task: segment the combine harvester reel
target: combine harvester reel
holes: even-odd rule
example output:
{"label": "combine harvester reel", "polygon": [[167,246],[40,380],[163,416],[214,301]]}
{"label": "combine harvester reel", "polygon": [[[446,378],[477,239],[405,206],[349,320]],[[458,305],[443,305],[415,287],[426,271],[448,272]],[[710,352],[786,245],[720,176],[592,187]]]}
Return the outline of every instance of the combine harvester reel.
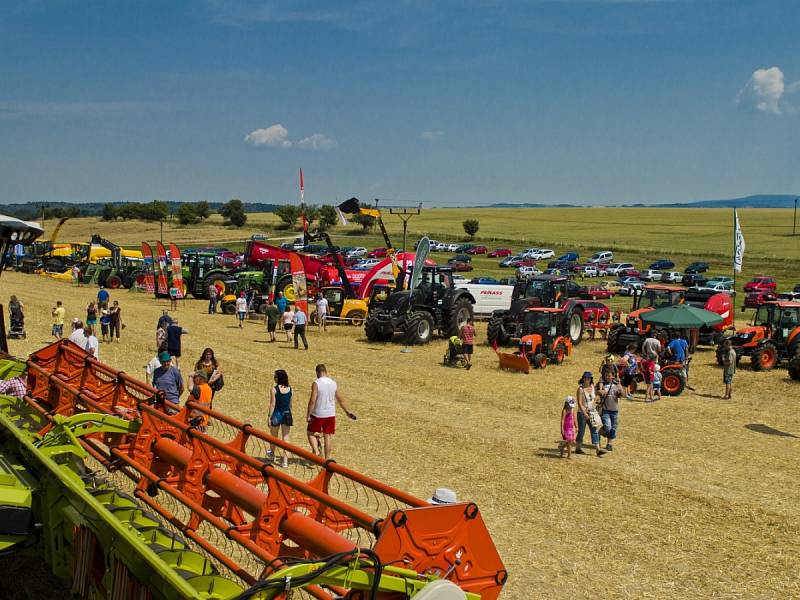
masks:
{"label": "combine harvester reel", "polygon": [[[286,598],[299,589],[297,597],[441,600],[495,600],[508,576],[475,503],[434,505],[295,446],[193,401],[182,408],[163,402],[153,388],[98,361],[66,339],[33,353],[27,363],[6,357],[0,361],[0,377],[8,378],[27,369],[27,397],[0,396],[0,518],[0,547],[5,553],[24,546],[34,546],[56,575],[67,581],[76,597],[120,600]],[[266,457],[270,443],[294,455],[292,472],[277,468]],[[199,421],[208,420],[214,438]]]}

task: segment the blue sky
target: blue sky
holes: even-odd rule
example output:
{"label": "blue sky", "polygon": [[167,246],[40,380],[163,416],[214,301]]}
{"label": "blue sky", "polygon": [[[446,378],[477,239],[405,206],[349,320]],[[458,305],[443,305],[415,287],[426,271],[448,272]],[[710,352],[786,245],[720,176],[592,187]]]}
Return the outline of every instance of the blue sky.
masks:
{"label": "blue sky", "polygon": [[304,167],[308,202],[329,202],[350,197],[453,206],[503,202],[579,203],[664,202],[800,191],[800,2],[793,0],[531,0],[524,2],[489,0],[395,0],[391,2],[280,0],[182,2],[31,0],[0,5],[0,203],[39,201],[242,200],[283,203],[297,200],[297,170]]}

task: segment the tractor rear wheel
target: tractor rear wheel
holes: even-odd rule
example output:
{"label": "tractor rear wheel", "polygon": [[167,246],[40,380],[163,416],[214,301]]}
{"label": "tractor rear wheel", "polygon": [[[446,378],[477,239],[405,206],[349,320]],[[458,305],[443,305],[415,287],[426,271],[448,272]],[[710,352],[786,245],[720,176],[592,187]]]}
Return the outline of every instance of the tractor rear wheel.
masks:
{"label": "tractor rear wheel", "polygon": [[115,274],[108,277],[105,282],[105,287],[112,289],[118,289],[122,287],[122,280],[119,276]]}
{"label": "tractor rear wheel", "polygon": [[408,316],[404,325],[404,329],[403,334],[406,345],[426,344],[431,341],[433,334],[434,324],[432,316],[427,311],[413,311]]}
{"label": "tractor rear wheel", "polygon": [[624,325],[618,324],[613,326],[608,332],[607,341],[607,351],[613,354],[619,351],[618,345],[619,346],[618,338],[620,334],[624,329]]}
{"label": "tractor rear wheel", "polygon": [[686,384],[686,379],[684,369],[674,368],[667,368],[662,373],[662,381],[661,386],[663,395],[668,396],[678,396],[684,391]]}
{"label": "tractor rear wheel", "polygon": [[584,323],[582,311],[581,309],[576,307],[569,315],[568,320],[568,334],[574,346],[580,344],[582,340],[584,328]]}
{"label": "tractor rear wheel", "polygon": [[800,381],[800,354],[793,356],[790,362],[788,372],[791,379],[795,381]]}
{"label": "tractor rear wheel", "polygon": [[545,369],[548,363],[548,359],[546,355],[542,353],[538,353],[534,356],[532,365],[536,368],[541,369]]}
{"label": "tractor rear wheel", "polygon": [[777,364],[778,360],[777,349],[774,344],[767,342],[753,353],[751,358],[752,364],[753,371],[772,370]]}
{"label": "tractor rear wheel", "polygon": [[393,332],[384,332],[380,326],[380,324],[377,320],[370,316],[368,316],[365,322],[365,333],[368,340],[372,342],[386,342],[390,341],[393,335]]}
{"label": "tractor rear wheel", "polygon": [[461,330],[467,322],[473,315],[473,311],[471,302],[467,298],[463,297],[455,301],[448,314],[447,333],[447,337],[460,335]]}
{"label": "tractor rear wheel", "polygon": [[505,328],[504,324],[503,317],[493,317],[488,321],[487,332],[487,339],[490,345],[504,346],[508,345],[510,338]]}
{"label": "tractor rear wheel", "polygon": [[555,347],[553,353],[553,358],[552,362],[557,365],[561,365],[566,357],[567,351],[565,344],[560,342]]}

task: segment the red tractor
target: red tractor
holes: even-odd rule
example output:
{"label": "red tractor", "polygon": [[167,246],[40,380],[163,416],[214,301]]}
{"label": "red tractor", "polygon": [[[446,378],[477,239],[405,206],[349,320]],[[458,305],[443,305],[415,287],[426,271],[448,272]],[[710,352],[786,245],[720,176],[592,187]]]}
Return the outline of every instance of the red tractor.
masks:
{"label": "red tractor", "polygon": [[[729,338],[739,360],[744,356],[749,356],[753,370],[758,371],[774,369],[781,361],[788,363],[790,374],[794,380],[800,380],[800,320],[800,301],[775,301],[762,304],[757,310],[751,326],[736,331],[735,335]],[[718,363],[722,364],[722,348],[720,344],[717,353]]]}
{"label": "red tractor", "polygon": [[531,365],[535,368],[544,368],[550,363],[558,365],[562,364],[565,358],[572,354],[573,344],[569,334],[569,325],[570,313],[565,307],[559,308],[536,307],[526,309],[521,324],[519,351],[515,353],[508,353],[498,352],[500,367],[529,372]]}

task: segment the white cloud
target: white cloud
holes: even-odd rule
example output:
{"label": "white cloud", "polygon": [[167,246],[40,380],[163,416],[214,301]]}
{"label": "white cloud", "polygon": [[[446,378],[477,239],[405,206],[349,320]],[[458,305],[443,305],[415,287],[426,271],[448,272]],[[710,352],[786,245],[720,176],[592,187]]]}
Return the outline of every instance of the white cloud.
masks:
{"label": "white cloud", "polygon": [[289,139],[289,132],[285,127],[278,123],[265,128],[257,129],[245,136],[244,141],[256,146],[267,146],[281,148],[294,148],[320,150],[333,148],[337,146],[336,142],[332,139],[320,133],[315,133],[296,142]]}
{"label": "white cloud", "polygon": [[777,65],[769,68],[755,70],[746,85],[739,92],[737,96],[737,103],[743,106],[755,109],[762,112],[778,115],[792,110],[792,106],[788,103],[787,92],[790,94],[800,89],[800,81],[786,85],[783,72]]}
{"label": "white cloud", "polygon": [[304,138],[297,142],[297,147],[307,149],[329,149],[334,147],[337,145],[335,141],[319,133],[315,133],[310,136]]}
{"label": "white cloud", "polygon": [[434,142],[432,141],[437,141],[444,136],[444,132],[440,130],[431,130],[427,131],[423,131],[419,136],[424,140]]}
{"label": "white cloud", "polygon": [[254,130],[245,137],[245,141],[257,146],[263,145],[288,148],[292,146],[292,142],[288,138],[288,130],[280,124],[275,124],[265,128]]}

